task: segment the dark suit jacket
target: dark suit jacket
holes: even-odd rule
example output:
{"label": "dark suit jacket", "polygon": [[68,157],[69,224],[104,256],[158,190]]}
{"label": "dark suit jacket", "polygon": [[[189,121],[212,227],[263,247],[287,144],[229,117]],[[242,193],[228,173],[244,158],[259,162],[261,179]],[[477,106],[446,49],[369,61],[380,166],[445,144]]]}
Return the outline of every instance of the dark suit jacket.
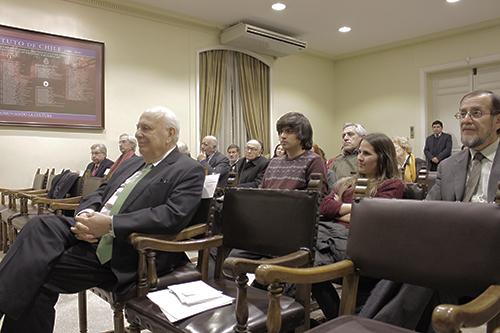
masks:
{"label": "dark suit jacket", "polygon": [[[470,155],[469,149],[466,149],[454,154],[449,158],[439,164],[436,182],[427,195],[427,199],[432,200],[461,201],[464,195],[468,166]],[[494,201],[496,193],[497,183],[500,179],[500,145],[498,145],[491,171],[488,186],[487,201]]]}
{"label": "dark suit jacket", "polygon": [[255,188],[259,187],[268,164],[269,160],[262,156],[260,156],[255,159],[247,162],[246,158],[240,159],[237,163],[236,168],[238,175],[238,187],[246,187]]}
{"label": "dark suit jacket", "polygon": [[220,174],[218,184],[218,186],[222,187],[226,185],[229,172],[230,168],[229,163],[229,159],[223,154],[217,151],[213,154],[209,160],[207,159],[200,161],[201,165],[207,169],[207,174]]}
{"label": "dark suit jacket", "polygon": [[[136,185],[123,204],[119,213],[113,216],[113,226],[115,237],[113,244],[113,255],[110,263],[112,269],[118,280],[118,291],[134,280],[137,266],[137,253],[128,241],[128,236],[133,232],[157,234],[174,234],[188,225],[201,199],[204,177],[203,168],[195,161],[180,152],[175,148],[167,157],[156,166]],[[120,186],[124,182],[144,165],[143,158],[133,158],[124,162],[115,172],[112,178],[95,192],[83,198],[77,212],[90,207],[98,212]],[[168,272],[187,259],[184,254],[163,253],[158,257],[158,271],[163,272]]]}
{"label": "dark suit jacket", "polygon": [[[92,176],[99,177],[104,177],[106,169],[110,169],[114,162],[111,160],[107,158],[106,157],[99,165],[97,171],[98,172],[94,175]],[[93,169],[95,164],[92,162],[87,165],[86,170],[89,170],[91,173]]]}
{"label": "dark suit jacket", "polygon": [[427,161],[429,170],[434,171],[436,170],[437,165],[430,160],[434,157],[437,157],[441,163],[442,161],[451,155],[452,147],[452,139],[451,135],[446,133],[442,133],[439,138],[435,138],[433,134],[427,137],[426,142],[424,149],[424,153]]}

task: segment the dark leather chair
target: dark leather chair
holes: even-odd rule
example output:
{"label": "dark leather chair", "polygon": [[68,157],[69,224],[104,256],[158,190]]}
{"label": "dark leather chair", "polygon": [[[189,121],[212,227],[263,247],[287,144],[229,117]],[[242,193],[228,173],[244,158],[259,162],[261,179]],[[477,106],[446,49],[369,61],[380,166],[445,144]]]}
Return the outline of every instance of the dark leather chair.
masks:
{"label": "dark leather chair", "polygon": [[[363,199],[353,204],[350,233],[347,250],[350,259],[326,266],[302,269],[295,269],[263,264],[256,270],[256,278],[260,283],[270,284],[269,297],[271,301],[268,316],[268,332],[279,332],[280,314],[276,309],[279,305],[278,283],[285,281],[290,283],[319,282],[343,277],[343,283],[340,315],[350,315],[354,313],[358,279],[361,275],[418,285],[444,291],[459,296],[479,296],[465,306],[439,306],[434,313],[434,328],[439,332],[459,332],[460,326],[476,326],[488,321],[488,333],[499,327],[500,301],[500,205],[491,203],[462,203],[458,202],[372,199]],[[338,318],[317,327],[309,332],[410,332],[405,329],[379,322],[354,316]]]}
{"label": "dark leather chair", "polygon": [[[191,221],[190,226],[175,235],[155,235],[134,233],[128,238],[137,250],[139,255],[138,268],[138,279],[136,284],[127,289],[126,293],[117,293],[98,288],[90,288],[91,291],[109,303],[113,311],[114,333],[125,333],[125,328],[123,310],[126,302],[145,295],[151,290],[158,289],[164,289],[173,284],[189,282],[202,279],[206,280],[208,276],[208,248],[220,246],[222,236],[210,236],[210,225],[213,219],[214,199],[202,199],[201,203]],[[155,251],[175,252],[198,251],[198,260],[196,264],[188,263],[167,274],[159,276],[156,271],[155,258]],[[80,333],[87,332],[86,290],[78,294]]]}
{"label": "dark leather chair", "polygon": [[[233,304],[204,312],[179,322],[171,323],[156,305],[145,297],[135,299],[126,303],[125,310],[132,333],[146,328],[154,332],[265,332],[265,313],[267,306],[266,291],[255,287],[247,287],[247,273],[253,273],[261,263],[266,262],[295,267],[311,266],[316,241],[319,199],[319,192],[315,190],[307,191],[286,191],[259,189],[230,188],[226,189],[222,211],[222,224],[223,244],[218,250],[215,278],[207,282],[225,294],[237,298]],[[285,297],[280,310],[287,330],[304,329],[309,326],[310,286],[307,282],[296,286],[295,298]],[[256,260],[233,257],[229,257],[220,265],[230,249],[244,250],[273,259]],[[221,278],[221,269],[224,274],[229,279]]]}

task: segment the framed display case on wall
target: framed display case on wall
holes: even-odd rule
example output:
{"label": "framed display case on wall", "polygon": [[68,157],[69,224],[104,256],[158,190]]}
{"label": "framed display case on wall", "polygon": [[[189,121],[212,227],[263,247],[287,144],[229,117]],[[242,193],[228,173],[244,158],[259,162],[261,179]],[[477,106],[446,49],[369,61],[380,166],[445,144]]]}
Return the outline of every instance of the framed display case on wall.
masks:
{"label": "framed display case on wall", "polygon": [[0,25],[0,125],[78,128],[104,129],[104,43],[27,30]]}

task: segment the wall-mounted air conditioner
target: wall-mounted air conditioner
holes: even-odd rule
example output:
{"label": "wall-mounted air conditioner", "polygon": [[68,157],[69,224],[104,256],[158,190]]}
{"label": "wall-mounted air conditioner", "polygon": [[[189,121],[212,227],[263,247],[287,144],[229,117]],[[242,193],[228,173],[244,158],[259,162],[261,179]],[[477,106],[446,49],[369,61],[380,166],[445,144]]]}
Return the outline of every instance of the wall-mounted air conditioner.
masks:
{"label": "wall-mounted air conditioner", "polygon": [[222,31],[220,37],[221,43],[245,49],[259,53],[279,57],[286,56],[306,49],[307,43],[285,35],[244,23],[239,23]]}

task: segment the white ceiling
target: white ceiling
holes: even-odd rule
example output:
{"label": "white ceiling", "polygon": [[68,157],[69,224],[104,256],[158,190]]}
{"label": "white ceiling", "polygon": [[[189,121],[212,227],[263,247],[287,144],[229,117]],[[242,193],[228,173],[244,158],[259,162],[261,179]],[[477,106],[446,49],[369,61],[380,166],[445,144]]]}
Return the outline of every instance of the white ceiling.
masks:
{"label": "white ceiling", "polygon": [[[333,58],[362,51],[418,38],[425,38],[455,31],[461,31],[486,26],[500,24],[500,0],[462,0],[451,5],[444,0],[280,0],[287,5],[286,11],[276,12],[269,7],[276,1],[268,0],[128,0],[132,3],[164,10],[168,14],[197,20],[222,28],[240,22],[246,22],[289,35],[308,42],[308,48]],[[352,31],[344,35],[336,30],[343,25],[352,26]]]}

